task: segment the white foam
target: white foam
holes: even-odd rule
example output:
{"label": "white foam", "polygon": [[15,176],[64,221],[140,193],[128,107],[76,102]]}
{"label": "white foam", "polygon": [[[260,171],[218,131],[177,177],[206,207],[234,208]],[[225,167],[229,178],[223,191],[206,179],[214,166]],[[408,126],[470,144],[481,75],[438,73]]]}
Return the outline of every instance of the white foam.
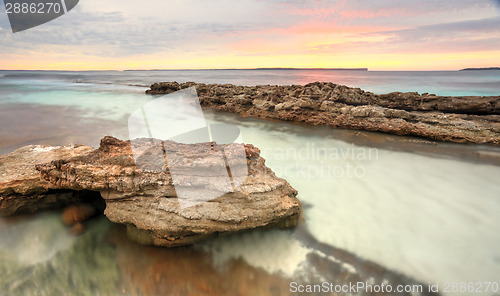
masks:
{"label": "white foam", "polygon": [[289,277],[301,271],[301,264],[306,261],[306,257],[312,250],[304,246],[292,236],[289,231],[275,230],[267,231],[254,231],[220,238],[208,241],[200,245],[201,248],[211,254],[214,265],[219,267],[223,267],[232,259],[241,259],[253,266],[261,268],[270,273],[277,273]]}
{"label": "white foam", "polygon": [[[36,265],[36,264],[47,261],[60,252],[69,248],[75,243],[76,237],[69,234],[65,226],[61,223],[59,215],[47,214],[40,214],[28,220],[16,224],[0,231],[0,237],[9,239],[0,240],[0,253],[8,254],[9,258],[15,258],[19,264],[26,266]],[[0,224],[3,223],[0,218]]]}

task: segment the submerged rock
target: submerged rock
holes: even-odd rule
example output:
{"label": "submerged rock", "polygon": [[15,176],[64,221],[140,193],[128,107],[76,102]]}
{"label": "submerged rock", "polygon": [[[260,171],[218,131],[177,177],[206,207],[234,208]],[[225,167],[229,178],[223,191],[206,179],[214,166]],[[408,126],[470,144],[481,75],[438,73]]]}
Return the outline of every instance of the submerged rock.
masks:
{"label": "submerged rock", "polygon": [[80,205],[72,205],[64,209],[62,213],[62,219],[64,224],[68,226],[79,224],[83,222],[91,217],[96,214],[96,209],[88,204],[82,204]]}
{"label": "submerged rock", "polygon": [[[47,206],[42,198],[36,208],[28,201],[52,190],[69,193],[67,200],[72,201],[71,196],[76,193],[89,192],[99,192],[106,203],[105,214],[111,221],[127,225],[129,237],[142,243],[168,247],[191,244],[214,235],[262,227],[281,227],[286,228],[294,226],[301,212],[301,204],[296,197],[297,193],[284,179],[279,178],[266,166],[259,149],[251,145],[244,145],[244,157],[238,157],[237,144],[219,145],[211,142],[210,149],[202,149],[203,144],[182,144],[171,142],[169,147],[173,147],[184,157],[176,165],[177,172],[183,172],[183,167],[191,174],[194,163],[201,170],[210,170],[217,159],[215,151],[224,151],[227,168],[241,167],[248,173],[239,186],[234,186],[228,193],[225,179],[216,177],[206,179],[198,178],[189,174],[178,176],[173,180],[169,170],[149,170],[136,166],[130,142],[106,136],[97,150],[89,149],[78,146],[71,148],[43,148],[49,151],[60,149],[77,149],[71,153],[63,154],[60,158],[55,156],[36,159],[37,155],[31,152],[32,148],[23,148],[12,154],[2,157],[5,174],[9,175],[16,171],[18,177],[5,177],[0,185],[0,204],[4,215],[16,213],[20,209],[28,207],[33,211]],[[210,200],[204,200],[188,207],[182,205],[177,197],[175,186],[192,187],[195,195],[220,190],[220,196]],[[67,224],[80,222],[94,212],[85,206],[77,211],[66,211],[63,217]],[[27,161],[21,170],[5,165],[7,158],[10,164],[32,158],[37,161]],[[150,139],[143,139],[145,156],[150,154],[147,149]],[[76,199],[73,203],[78,204],[82,199]]]}
{"label": "submerged rock", "polygon": [[193,83],[162,82],[153,84],[145,93],[152,94],[166,94],[192,86],[196,87],[201,105],[206,108],[249,116],[298,122],[359,130],[376,131],[400,135],[418,136],[434,140],[462,143],[480,143],[500,145],[500,96],[483,97],[477,96],[455,97],[413,93],[394,93],[378,95],[355,88],[324,82],[316,82],[305,85],[261,86],[246,86]]}
{"label": "submerged rock", "polygon": [[140,245],[124,238],[125,230],[118,226],[110,231],[110,242],[116,249],[117,264],[121,272],[122,278],[120,289],[124,295],[172,295],[195,296],[199,295],[212,296],[255,295],[263,296],[280,295],[289,295],[289,287],[290,279],[278,274],[272,274],[261,268],[254,267],[241,260],[226,262],[223,267],[216,266],[213,262],[211,256],[197,247],[191,248],[160,248]]}

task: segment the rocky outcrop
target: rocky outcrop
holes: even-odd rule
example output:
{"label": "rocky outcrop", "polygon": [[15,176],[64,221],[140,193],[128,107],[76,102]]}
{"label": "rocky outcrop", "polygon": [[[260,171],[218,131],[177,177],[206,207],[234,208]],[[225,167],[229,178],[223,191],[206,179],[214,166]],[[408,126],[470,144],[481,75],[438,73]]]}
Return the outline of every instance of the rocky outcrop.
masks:
{"label": "rocky outcrop", "polygon": [[0,156],[0,216],[6,216],[23,213],[33,213],[40,210],[54,208],[76,203],[80,201],[90,201],[99,198],[99,193],[84,191],[63,190],[47,181],[40,178],[40,173],[35,169],[35,165],[56,160],[63,160],[78,156],[84,155],[94,150],[91,146],[75,145],[57,147],[34,145],[30,145],[16,150],[6,155]]}
{"label": "rocky outcrop", "polygon": [[182,89],[193,86],[197,89],[201,105],[205,108],[236,113],[240,115],[299,122],[343,128],[383,132],[401,135],[417,136],[434,140],[464,143],[480,143],[500,145],[500,96],[488,97],[473,96],[459,97],[438,96],[431,94],[405,93],[396,92],[382,95],[378,95],[358,89],[331,83],[319,82],[311,83],[304,86],[297,85],[273,86],[245,86],[193,83],[162,82],[153,84],[147,94],[167,94]]}
{"label": "rocky outcrop", "polygon": [[[27,208],[33,211],[45,207],[53,191],[66,193],[65,201],[81,202],[86,193],[99,193],[106,202],[105,214],[111,221],[127,225],[129,237],[143,243],[169,247],[190,244],[215,235],[262,227],[291,227],[295,225],[301,212],[301,205],[296,196],[297,192],[283,179],[279,178],[266,166],[258,148],[251,145],[243,145],[245,155],[241,159],[236,152],[237,144],[218,145],[212,142],[208,151],[203,144],[181,144],[170,141],[167,149],[175,149],[184,155],[183,162],[177,164],[178,172],[195,164],[202,170],[210,170],[216,160],[215,151],[225,151],[225,161],[233,168],[237,165],[244,166],[248,174],[241,184],[229,192],[223,191],[219,197],[187,207],[182,207],[176,195],[176,186],[192,186],[197,194],[203,194],[206,190],[224,190],[224,179],[215,177],[207,180],[187,175],[173,180],[169,170],[147,170],[136,166],[130,142],[106,136],[97,150],[85,146],[63,147],[49,147],[31,146],[23,148],[0,158],[3,173],[0,185],[0,203],[3,215],[10,215]],[[63,218],[71,224],[94,214],[87,210],[82,212],[69,211]],[[142,139],[134,144],[148,156],[151,139]],[[83,197],[72,200],[74,196],[79,194]],[[31,200],[39,201],[36,208]]]}

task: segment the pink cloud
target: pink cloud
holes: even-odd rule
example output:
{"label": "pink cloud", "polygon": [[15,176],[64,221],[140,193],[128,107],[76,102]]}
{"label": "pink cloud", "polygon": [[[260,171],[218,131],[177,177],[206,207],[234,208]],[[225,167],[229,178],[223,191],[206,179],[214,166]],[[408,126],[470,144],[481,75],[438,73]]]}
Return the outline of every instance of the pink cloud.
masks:
{"label": "pink cloud", "polygon": [[345,0],[332,4],[330,3],[325,7],[302,7],[292,4],[282,5],[281,9],[286,14],[290,15],[309,16],[334,19],[351,19],[356,18],[367,19],[397,16],[402,16],[417,15],[418,11],[411,11],[404,7],[391,7],[367,9],[357,9],[349,7],[349,2]]}
{"label": "pink cloud", "polygon": [[338,14],[341,18],[345,19],[360,18],[370,19],[371,18],[378,18],[396,16],[408,16],[413,15],[404,9],[380,9],[372,11],[368,10],[347,10],[339,11]]}

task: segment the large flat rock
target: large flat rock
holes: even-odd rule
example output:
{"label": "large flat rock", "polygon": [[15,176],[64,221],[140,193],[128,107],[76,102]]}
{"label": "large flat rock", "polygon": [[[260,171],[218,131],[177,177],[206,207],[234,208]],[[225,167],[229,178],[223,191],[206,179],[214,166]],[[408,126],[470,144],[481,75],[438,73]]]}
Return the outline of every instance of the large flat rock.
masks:
{"label": "large flat rock", "polygon": [[[182,167],[191,173],[191,168],[194,164],[201,170],[210,170],[215,160],[215,154],[200,148],[204,144],[181,144],[171,143],[167,149],[175,149],[183,156],[177,167],[181,175],[174,180],[169,170],[146,170],[136,166],[130,142],[110,137],[104,137],[99,148],[89,153],[65,160],[55,160],[35,167],[50,186],[63,190],[87,190],[100,192],[106,203],[105,214],[111,221],[127,225],[129,237],[143,243],[169,247],[190,244],[215,235],[263,227],[291,227],[295,225],[301,212],[301,203],[296,197],[297,192],[283,179],[279,178],[267,167],[257,148],[251,145],[244,145],[244,159],[239,158],[237,151],[240,147],[236,144],[219,145],[213,144],[214,151],[224,150],[227,162],[231,167],[244,166],[248,174],[241,183],[228,192],[223,179],[215,175],[213,179],[195,178],[190,174],[182,175]],[[176,186],[191,187],[194,193],[201,196],[207,192],[220,191],[220,196],[188,206],[182,205],[176,195]]]}

